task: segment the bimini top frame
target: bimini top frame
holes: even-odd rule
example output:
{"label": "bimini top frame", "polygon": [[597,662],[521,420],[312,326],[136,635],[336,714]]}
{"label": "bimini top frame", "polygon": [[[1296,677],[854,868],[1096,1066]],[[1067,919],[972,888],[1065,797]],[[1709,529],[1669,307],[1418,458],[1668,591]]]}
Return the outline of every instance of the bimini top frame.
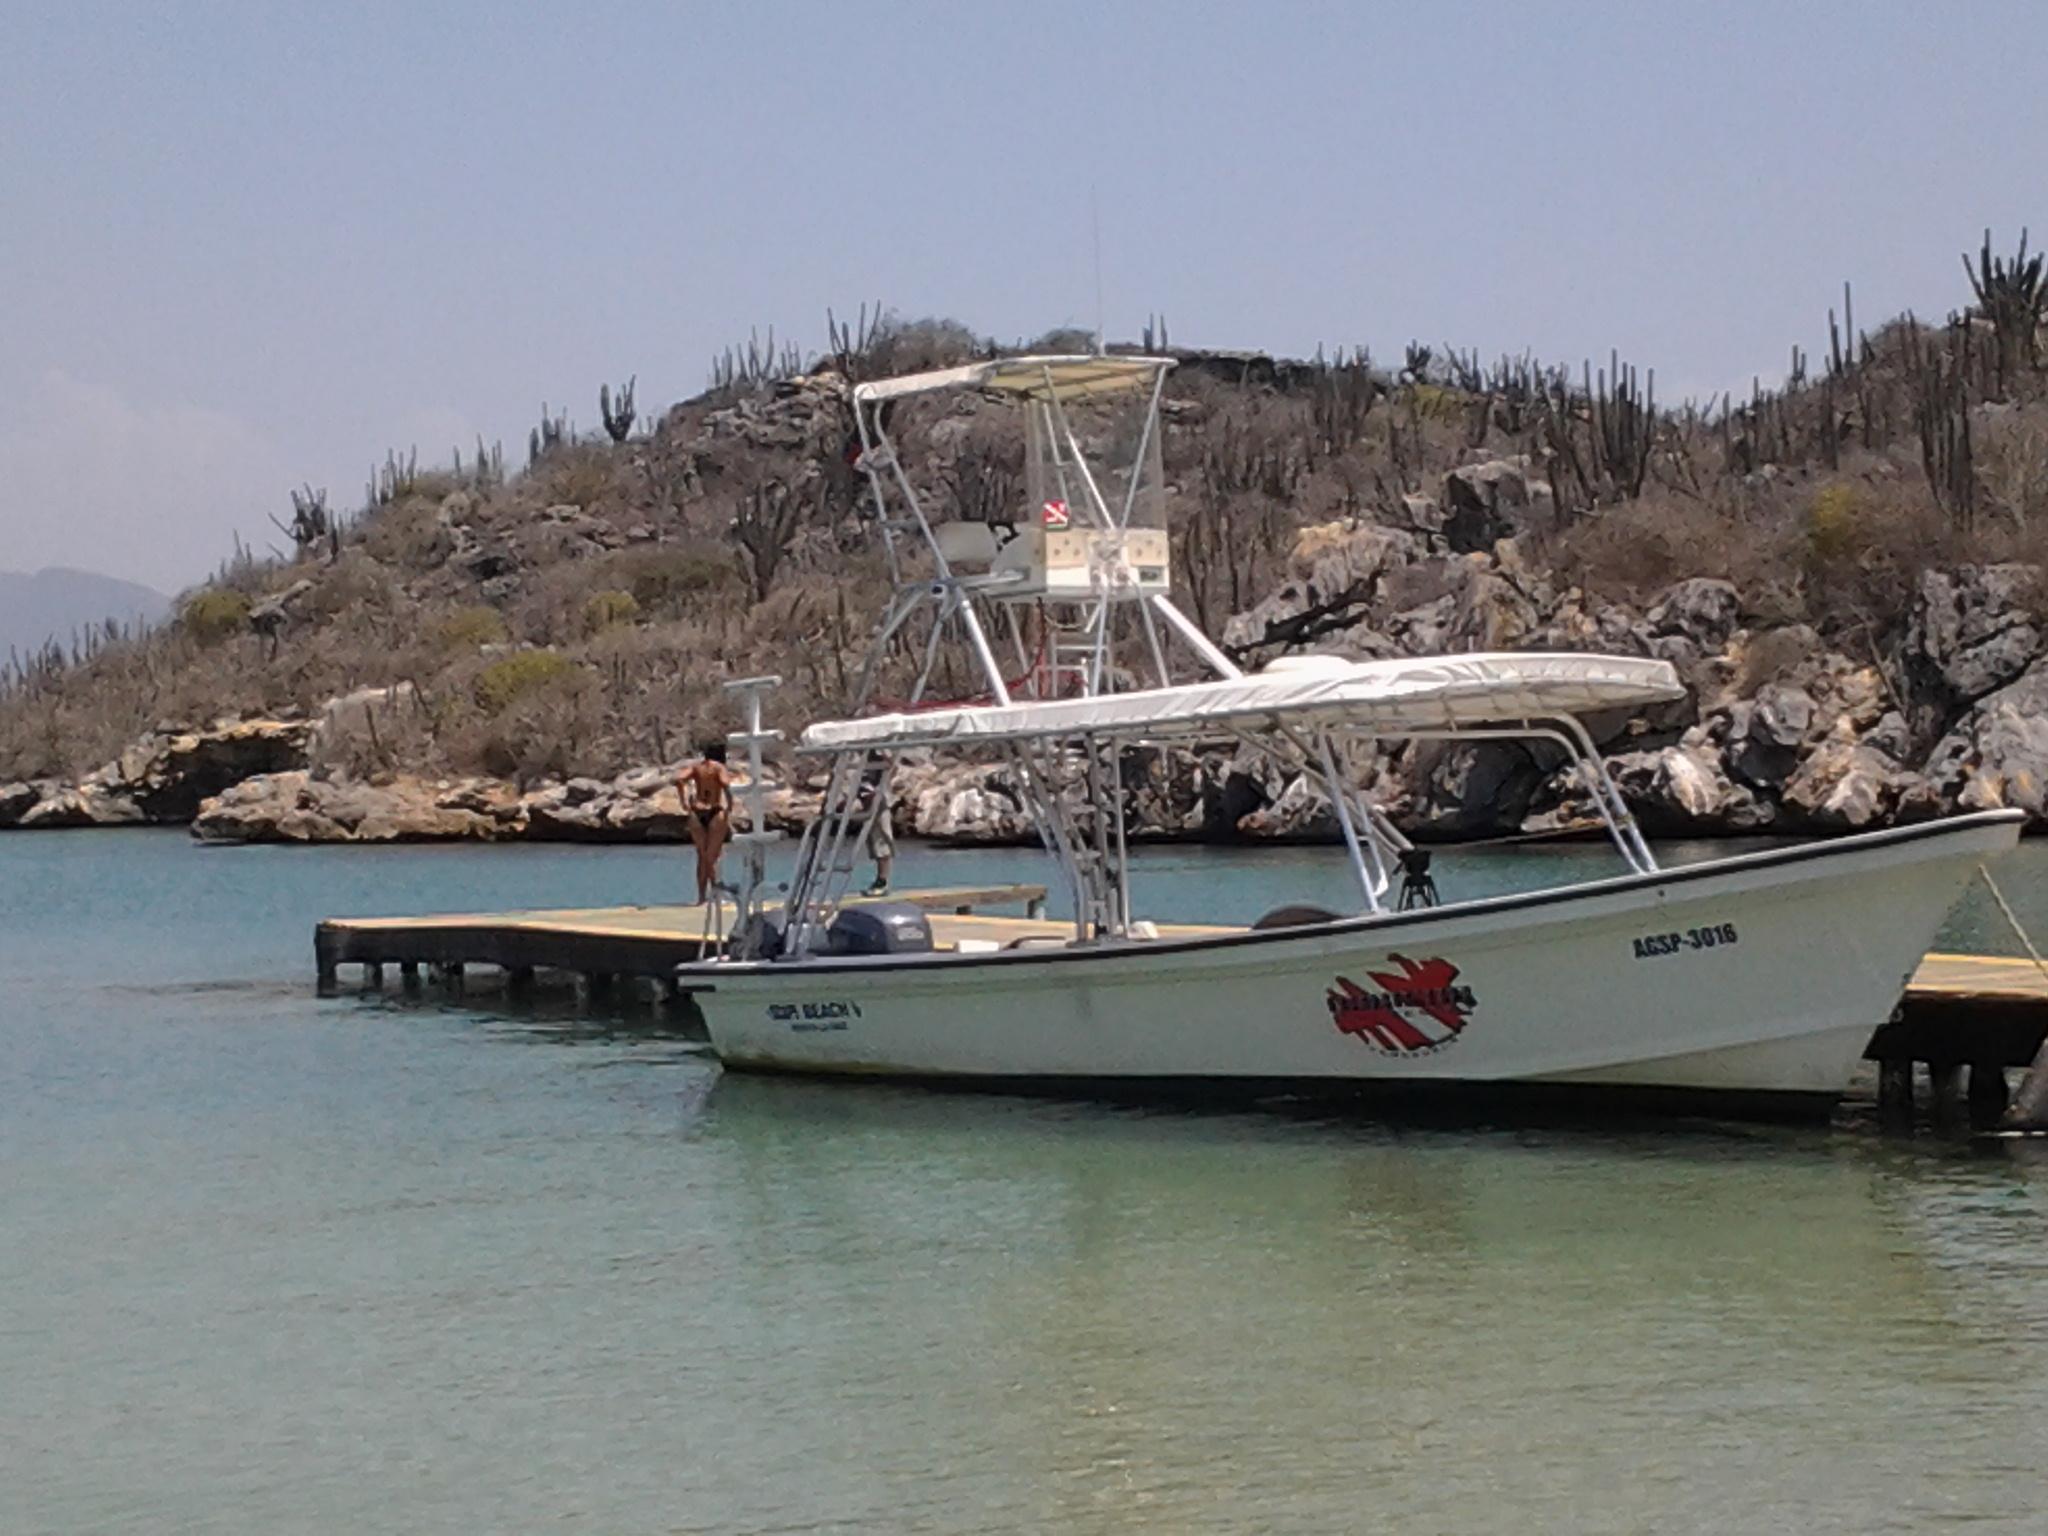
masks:
{"label": "bimini top frame", "polygon": [[997,706],[957,707],[814,723],[800,738],[803,751],[951,746],[1097,733],[1157,741],[1209,737],[1234,729],[1346,727],[1382,736],[1498,725],[1505,722],[1639,708],[1681,700],[1686,692],[1670,662],[1648,658],[1572,653],[1469,653],[1356,662],[1333,656],[1288,656],[1254,675],[1109,695]]}
{"label": "bimini top frame", "polygon": [[[1287,656],[1254,675],[1105,696],[888,714],[812,725],[801,738],[800,751],[837,753],[975,747],[995,749],[1022,769],[1069,744],[1080,742],[1092,774],[1098,756],[1114,757],[1118,744],[1234,741],[1321,781],[1341,830],[1367,907],[1377,911],[1388,886],[1389,864],[1408,845],[1377,808],[1358,795],[1342,765],[1346,744],[1358,740],[1547,741],[1564,751],[1624,859],[1640,873],[1656,869],[1655,859],[1580,717],[1650,707],[1683,699],[1686,691],[1671,663],[1651,658],[1573,653],[1471,653],[1358,662],[1331,656]],[[1040,787],[1024,772],[1025,787],[1036,795]]]}

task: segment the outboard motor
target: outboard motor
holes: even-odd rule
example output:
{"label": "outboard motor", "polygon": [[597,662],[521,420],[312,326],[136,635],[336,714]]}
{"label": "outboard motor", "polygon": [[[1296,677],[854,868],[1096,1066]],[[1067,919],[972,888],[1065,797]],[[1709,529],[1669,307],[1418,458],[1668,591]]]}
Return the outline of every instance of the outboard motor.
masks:
{"label": "outboard motor", "polygon": [[827,948],[835,955],[873,955],[929,953],[935,948],[927,912],[912,903],[900,902],[866,902],[842,908],[827,929]]}
{"label": "outboard motor", "polygon": [[785,926],[783,913],[778,910],[765,910],[752,914],[735,934],[731,949],[735,957],[752,960],[775,956],[781,952]]}

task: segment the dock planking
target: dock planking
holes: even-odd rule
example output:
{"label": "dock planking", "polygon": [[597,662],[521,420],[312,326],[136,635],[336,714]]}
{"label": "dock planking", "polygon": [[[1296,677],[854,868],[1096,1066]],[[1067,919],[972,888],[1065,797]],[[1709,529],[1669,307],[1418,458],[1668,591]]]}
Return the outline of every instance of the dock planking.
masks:
{"label": "dock planking", "polygon": [[[540,971],[566,972],[592,979],[600,988],[612,977],[668,978],[677,964],[700,958],[708,945],[718,942],[735,909],[728,903],[714,911],[699,903],[359,918],[331,918],[318,923],[315,933],[316,968],[323,990],[337,985],[340,965],[362,966],[367,980],[378,980],[383,965],[397,965],[408,977],[425,965],[458,980],[465,966],[488,966],[504,972],[515,986],[526,984]],[[1070,932],[1069,925],[1039,922],[1047,892],[1041,884],[1002,884],[901,890],[876,899],[911,903],[932,914],[965,920],[981,906],[1022,906],[1028,915],[1020,919],[993,919],[1052,933]]]}

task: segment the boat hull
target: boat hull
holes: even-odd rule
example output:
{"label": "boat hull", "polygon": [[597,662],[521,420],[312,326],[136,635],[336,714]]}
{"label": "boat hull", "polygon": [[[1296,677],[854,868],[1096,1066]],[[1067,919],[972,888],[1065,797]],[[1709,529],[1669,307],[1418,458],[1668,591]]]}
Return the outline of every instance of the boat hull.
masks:
{"label": "boat hull", "polygon": [[1168,942],[967,956],[904,957],[682,967],[721,1060],[732,1068],[946,1080],[960,1086],[1165,1089],[1281,1086],[1298,1090],[1411,1092],[1418,1100],[1450,1087],[1520,1088],[1553,1095],[1624,1091],[1737,1105],[1772,1099],[1826,1103],[1837,1095],[1978,864],[2013,847],[2018,816],[1992,813],[1557,890],[1308,928]]}

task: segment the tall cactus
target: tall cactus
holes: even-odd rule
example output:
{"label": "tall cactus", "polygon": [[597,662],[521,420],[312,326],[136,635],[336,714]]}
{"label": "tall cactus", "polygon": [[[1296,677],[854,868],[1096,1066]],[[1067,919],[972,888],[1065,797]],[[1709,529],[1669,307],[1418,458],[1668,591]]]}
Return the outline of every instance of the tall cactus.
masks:
{"label": "tall cactus", "polygon": [[624,443],[631,434],[635,419],[634,391],[637,380],[637,374],[622,385],[617,396],[616,410],[609,385],[600,384],[600,412],[605,430],[614,443]]}
{"label": "tall cactus", "polygon": [[1992,255],[1991,233],[1987,227],[1975,269],[1965,253],[1963,263],[1981,313],[1993,326],[1998,345],[1997,362],[2001,392],[2010,388],[2011,377],[2022,369],[2038,368],[2038,335],[2048,303],[2048,287],[2044,287],[2044,260],[2040,252],[2028,258],[2028,232],[2023,228],[2016,254],[2009,260]]}

